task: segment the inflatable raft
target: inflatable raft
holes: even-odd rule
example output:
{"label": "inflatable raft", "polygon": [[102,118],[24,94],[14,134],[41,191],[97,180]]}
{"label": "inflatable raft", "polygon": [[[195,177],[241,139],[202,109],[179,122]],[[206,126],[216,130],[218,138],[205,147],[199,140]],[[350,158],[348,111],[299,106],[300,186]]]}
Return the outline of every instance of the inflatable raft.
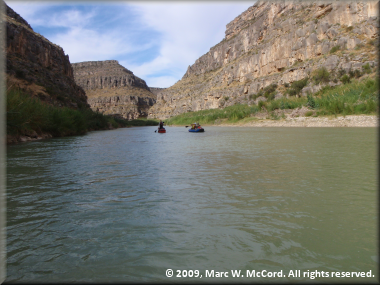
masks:
{"label": "inflatable raft", "polygon": [[199,128],[195,129],[189,129],[189,132],[204,132],[204,129],[202,128]]}
{"label": "inflatable raft", "polygon": [[191,129],[190,127],[189,132],[204,132],[204,129],[198,124],[191,124]]}

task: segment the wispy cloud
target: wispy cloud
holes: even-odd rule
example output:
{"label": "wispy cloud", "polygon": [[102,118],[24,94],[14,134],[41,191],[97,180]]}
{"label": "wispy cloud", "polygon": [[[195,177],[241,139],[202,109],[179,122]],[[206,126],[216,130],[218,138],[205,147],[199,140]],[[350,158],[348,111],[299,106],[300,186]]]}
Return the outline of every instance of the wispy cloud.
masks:
{"label": "wispy cloud", "polygon": [[183,76],[188,66],[194,63],[196,59],[208,52],[209,48],[223,39],[226,24],[232,20],[255,2],[120,2],[83,2],[79,4],[72,2],[10,2],[6,3],[28,21],[35,31],[40,33],[56,44],[60,45],[69,56],[72,62],[115,59],[146,81],[149,86],[156,87],[167,87],[173,84]]}
{"label": "wispy cloud", "polygon": [[144,2],[141,4],[136,4],[132,5],[141,16],[142,21],[147,27],[161,32],[162,36],[159,49],[159,55],[153,60],[140,65],[134,64],[129,64],[127,59],[126,62],[136,74],[148,80],[160,75],[170,76],[172,79],[171,85],[181,78],[186,71],[188,66],[193,64],[197,58],[208,52],[211,47],[221,41],[224,36],[226,24],[232,20],[254,3],[241,2],[233,3],[226,2],[216,3],[193,3],[185,2],[157,3],[148,3]]}

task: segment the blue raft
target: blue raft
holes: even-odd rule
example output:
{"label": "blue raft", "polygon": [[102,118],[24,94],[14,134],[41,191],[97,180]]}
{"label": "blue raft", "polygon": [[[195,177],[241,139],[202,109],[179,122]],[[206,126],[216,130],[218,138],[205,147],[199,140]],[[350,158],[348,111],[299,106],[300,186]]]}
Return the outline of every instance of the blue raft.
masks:
{"label": "blue raft", "polygon": [[204,129],[202,128],[198,129],[189,129],[189,132],[204,132]]}
{"label": "blue raft", "polygon": [[197,125],[197,127],[195,124],[191,124],[191,129],[190,127],[189,132],[204,132],[204,130],[201,126]]}

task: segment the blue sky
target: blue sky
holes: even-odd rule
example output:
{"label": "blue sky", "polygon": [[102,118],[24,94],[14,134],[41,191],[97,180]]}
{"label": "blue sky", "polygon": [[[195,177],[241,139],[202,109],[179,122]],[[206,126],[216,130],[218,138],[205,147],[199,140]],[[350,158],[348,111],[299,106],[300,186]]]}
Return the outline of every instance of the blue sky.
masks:
{"label": "blue sky", "polygon": [[34,1],[5,1],[8,5],[25,19],[35,31],[41,34],[54,43],[62,47],[69,56],[71,63],[86,61],[109,60],[113,59],[118,60],[120,64],[132,71],[137,76],[145,80],[150,87],[169,87],[182,78],[186,71],[188,66],[193,64],[199,57],[208,52],[211,47],[218,43],[224,38],[226,25],[249,7],[256,1],[224,2],[207,2],[195,1],[191,2],[173,1],[168,2],[154,1],[92,1],[76,2]]}

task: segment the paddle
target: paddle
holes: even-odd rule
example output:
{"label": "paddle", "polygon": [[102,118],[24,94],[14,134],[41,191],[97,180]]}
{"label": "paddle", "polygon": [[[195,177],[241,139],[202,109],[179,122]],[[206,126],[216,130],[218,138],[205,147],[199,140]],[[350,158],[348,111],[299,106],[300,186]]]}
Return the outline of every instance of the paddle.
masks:
{"label": "paddle", "polygon": [[185,126],[185,128],[189,127],[190,126]]}

